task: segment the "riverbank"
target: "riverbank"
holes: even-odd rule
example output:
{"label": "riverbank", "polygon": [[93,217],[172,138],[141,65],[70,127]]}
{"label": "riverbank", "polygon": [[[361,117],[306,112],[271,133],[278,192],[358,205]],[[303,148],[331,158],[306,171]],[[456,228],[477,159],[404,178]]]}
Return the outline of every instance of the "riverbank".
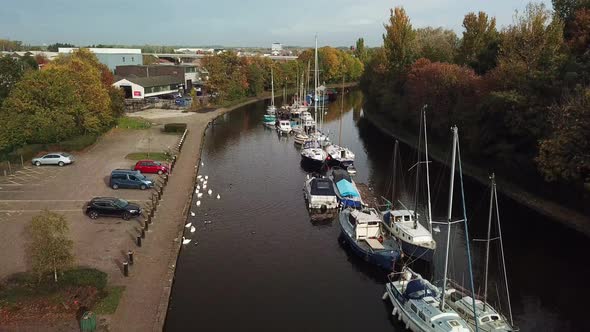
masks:
{"label": "riverbank", "polygon": [[[496,174],[498,186],[498,190],[507,196],[521,204],[533,209],[538,212],[553,219],[590,237],[590,218],[578,212],[548,200],[542,198],[514,184],[509,182],[500,175]],[[394,134],[395,123],[389,118],[377,112],[363,112],[365,118],[381,131],[387,135],[398,139],[408,145],[415,146],[415,138],[412,134],[405,132],[396,130]],[[484,185],[489,185],[489,170],[484,169],[463,161],[463,170],[465,174]],[[442,151],[433,147],[429,147],[430,157],[444,164],[446,157]]]}

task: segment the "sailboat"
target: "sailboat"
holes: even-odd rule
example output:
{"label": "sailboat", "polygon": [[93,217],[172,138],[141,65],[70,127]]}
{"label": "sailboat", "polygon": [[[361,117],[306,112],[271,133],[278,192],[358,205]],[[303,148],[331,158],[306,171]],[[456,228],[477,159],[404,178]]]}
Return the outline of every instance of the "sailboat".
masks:
{"label": "sailboat", "polygon": [[[458,129],[453,126],[453,140],[448,210],[447,229],[447,236],[443,283],[441,289],[435,286],[419,274],[413,271],[408,267],[404,267],[401,272],[390,274],[383,300],[389,299],[393,306],[392,316],[397,314],[399,320],[403,322],[406,328],[414,332],[472,332],[467,323],[451,306],[445,306],[445,289],[447,281],[450,239],[450,229],[453,224],[467,220],[464,212],[464,220],[452,221],[453,197],[454,182],[458,145]],[[459,173],[461,176],[461,167],[459,161]],[[479,332],[476,323],[475,331]],[[471,265],[469,260],[469,267],[471,273]],[[469,255],[469,246],[467,246]]]}
{"label": "sailboat", "polygon": [[[495,176],[493,173],[490,178],[490,202],[488,224],[487,239],[483,240],[486,244],[484,291],[483,298],[475,299],[476,315],[471,304],[473,300],[461,287],[457,286],[449,289],[447,297],[450,306],[474,329],[475,327],[475,317],[477,317],[479,330],[486,332],[509,332],[518,331],[514,324],[511,307],[509,290],[506,270],[504,256],[498,206]],[[505,286],[508,305],[509,320],[501,314],[487,302],[488,292],[488,281],[489,263],[490,243],[495,240],[499,240]],[[495,211],[498,233],[497,237],[491,239],[492,219],[495,206]]]}
{"label": "sailboat", "polygon": [[[302,161],[303,164],[307,164],[311,168],[321,168],[324,164],[327,157],[327,153],[323,150],[320,144],[320,140],[318,138],[317,126],[316,124],[314,133],[309,135],[309,139],[304,143],[301,151]],[[318,62],[317,41],[317,34],[315,38],[314,73],[314,86],[316,93],[318,90],[318,70],[317,66]],[[317,104],[314,104],[315,114],[314,123],[317,123],[317,119],[318,109]],[[302,112],[302,114],[306,112]]]}
{"label": "sailboat", "polygon": [[[417,150],[418,152],[418,162],[414,165],[416,168],[416,185],[415,206],[414,210],[410,210],[400,201],[403,209],[393,209],[396,190],[395,186],[397,165],[396,160],[398,153],[399,143],[396,139],[394,150],[394,160],[392,198],[391,209],[382,212],[383,219],[390,232],[402,242],[402,249],[405,254],[415,258],[427,261],[432,261],[433,255],[436,248],[436,243],[432,235],[432,221],[430,191],[430,186],[428,152],[426,125],[426,112],[424,107],[421,117],[420,128],[420,136]],[[417,213],[418,201],[420,164],[423,163],[420,159],[420,149],[422,133],[424,133],[425,151],[426,184],[427,190],[428,228],[421,224]]]}
{"label": "sailboat", "polygon": [[271,103],[267,108],[266,113],[269,115],[275,115],[276,113],[276,107],[274,103],[275,98],[274,93],[274,79],[273,70],[271,66]]}
{"label": "sailboat", "polygon": [[342,117],[344,101],[344,76],[343,74],[342,100],[342,104],[340,109],[340,113],[339,136],[338,145],[334,144],[329,144],[324,147],[328,155],[328,164],[332,166],[337,166],[347,170],[351,174],[356,174],[356,170],[354,166],[354,162],[355,156],[353,152],[349,149],[345,147],[342,147],[341,141],[342,135]]}

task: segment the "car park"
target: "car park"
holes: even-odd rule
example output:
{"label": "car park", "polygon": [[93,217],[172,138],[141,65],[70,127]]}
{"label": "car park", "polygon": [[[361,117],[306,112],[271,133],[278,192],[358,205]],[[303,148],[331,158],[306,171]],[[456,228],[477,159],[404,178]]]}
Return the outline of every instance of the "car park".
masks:
{"label": "car park", "polygon": [[55,152],[53,153],[49,153],[43,156],[36,158],[32,158],[32,164],[37,166],[46,165],[55,165],[62,166],[71,164],[75,161],[74,157],[70,154],[62,152]]}
{"label": "car park", "polygon": [[134,170],[140,171],[142,173],[148,173],[167,174],[169,170],[169,168],[167,164],[152,160],[139,160],[134,167]]}
{"label": "car park", "polygon": [[116,190],[120,188],[137,189],[146,190],[144,189],[152,188],[154,184],[152,179],[149,178],[139,172],[141,171],[126,169],[117,169],[112,171],[110,176],[109,185],[111,188]]}
{"label": "car park", "polygon": [[96,219],[101,216],[115,217],[119,217],[125,220],[129,220],[134,216],[139,216],[141,213],[141,207],[138,205],[119,198],[111,197],[96,197],[87,203],[86,210],[86,214],[92,219]]}

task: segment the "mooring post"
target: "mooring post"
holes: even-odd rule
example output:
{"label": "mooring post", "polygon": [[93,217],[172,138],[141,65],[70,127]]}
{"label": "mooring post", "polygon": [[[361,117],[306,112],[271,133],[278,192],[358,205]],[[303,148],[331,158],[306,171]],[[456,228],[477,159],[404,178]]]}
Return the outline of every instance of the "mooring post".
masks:
{"label": "mooring post", "polygon": [[140,237],[143,239],[145,239],[145,229],[143,228],[141,229],[141,233]]}
{"label": "mooring post", "polygon": [[125,277],[128,277],[129,273],[129,264],[128,262],[124,262],[123,265],[123,273]]}
{"label": "mooring post", "polygon": [[129,250],[127,254],[128,258],[128,261],[130,265],[133,265],[134,261],[134,252],[131,250]]}
{"label": "mooring post", "polygon": [[147,232],[149,229],[149,224],[146,220],[144,223],[144,230]]}
{"label": "mooring post", "polygon": [[136,239],[136,243],[138,247],[141,247],[142,245],[142,240],[141,235],[138,235]]}

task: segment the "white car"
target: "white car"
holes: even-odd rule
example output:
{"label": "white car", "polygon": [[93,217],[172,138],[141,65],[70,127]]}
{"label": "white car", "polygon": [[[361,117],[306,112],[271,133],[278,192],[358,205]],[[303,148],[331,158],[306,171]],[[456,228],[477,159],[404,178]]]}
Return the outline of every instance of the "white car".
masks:
{"label": "white car", "polygon": [[32,164],[37,166],[46,165],[54,165],[63,166],[74,162],[74,157],[68,153],[60,152],[55,153],[50,153],[45,155],[41,157],[35,158],[32,159]]}

